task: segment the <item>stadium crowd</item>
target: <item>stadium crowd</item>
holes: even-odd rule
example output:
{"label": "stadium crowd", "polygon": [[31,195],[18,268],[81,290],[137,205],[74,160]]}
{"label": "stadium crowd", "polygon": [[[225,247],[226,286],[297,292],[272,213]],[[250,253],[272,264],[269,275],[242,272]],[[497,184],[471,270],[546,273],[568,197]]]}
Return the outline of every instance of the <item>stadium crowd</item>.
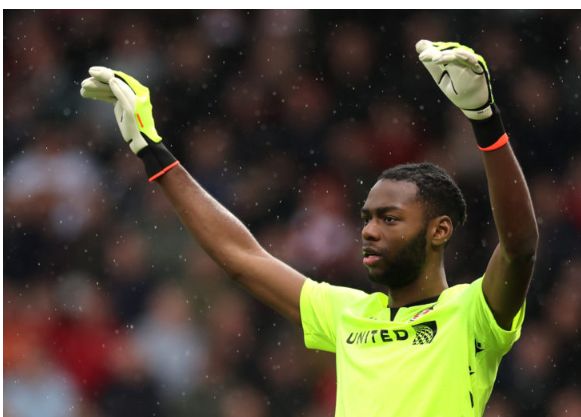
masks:
{"label": "stadium crowd", "polygon": [[208,190],[244,221],[268,250],[312,278],[374,291],[360,262],[359,208],[381,170],[398,163],[427,160],[446,168],[458,182],[468,202],[468,223],[457,231],[446,252],[449,283],[470,282],[482,274],[496,241],[483,169],[468,121],[438,91],[413,50],[417,39],[456,40],[471,46],[486,58],[493,77],[493,90],[531,189],[542,237],[521,339],[503,361],[485,417],[560,417],[581,415],[581,140],[581,13],[574,11],[195,11],[4,11],[4,415],[8,417],[194,416],[207,417],[320,417],[333,415],[335,390],[334,358],[330,354],[305,350],[300,331],[231,283],[187,234],[156,185],[147,183],[141,163],[123,144],[110,105],[82,100],[78,91],[90,65],[103,65],[124,70],[150,86],[158,130],[177,157]]}

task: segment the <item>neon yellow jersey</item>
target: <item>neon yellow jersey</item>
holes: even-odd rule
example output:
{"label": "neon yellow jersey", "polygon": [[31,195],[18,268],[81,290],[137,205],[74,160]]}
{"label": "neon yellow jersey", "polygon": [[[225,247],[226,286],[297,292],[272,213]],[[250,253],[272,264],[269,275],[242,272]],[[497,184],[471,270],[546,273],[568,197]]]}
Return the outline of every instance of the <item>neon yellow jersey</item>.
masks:
{"label": "neon yellow jersey", "polygon": [[456,285],[443,291],[437,301],[427,304],[399,308],[391,321],[387,295],[380,293],[368,294],[358,290],[307,280],[301,292],[300,308],[306,347],[336,353],[337,383],[336,417],[463,417],[482,416],[493,386],[501,358],[519,337],[524,316],[525,304],[518,312],[509,331],[498,326],[484,297],[482,289],[482,277],[470,284]]}

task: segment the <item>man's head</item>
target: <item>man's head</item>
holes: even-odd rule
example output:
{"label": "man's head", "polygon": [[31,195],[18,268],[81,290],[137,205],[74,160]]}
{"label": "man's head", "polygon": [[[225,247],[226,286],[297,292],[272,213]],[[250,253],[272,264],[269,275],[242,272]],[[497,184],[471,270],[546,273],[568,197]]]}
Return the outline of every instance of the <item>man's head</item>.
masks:
{"label": "man's head", "polygon": [[460,190],[453,180],[443,169],[429,163],[399,165],[384,171],[370,191],[361,212],[364,226],[362,232],[364,263],[368,269],[370,280],[395,288],[399,288],[407,285],[418,278],[427,261],[428,257],[438,253],[442,256],[444,248],[451,236],[454,228],[463,224],[466,218],[466,203]]}

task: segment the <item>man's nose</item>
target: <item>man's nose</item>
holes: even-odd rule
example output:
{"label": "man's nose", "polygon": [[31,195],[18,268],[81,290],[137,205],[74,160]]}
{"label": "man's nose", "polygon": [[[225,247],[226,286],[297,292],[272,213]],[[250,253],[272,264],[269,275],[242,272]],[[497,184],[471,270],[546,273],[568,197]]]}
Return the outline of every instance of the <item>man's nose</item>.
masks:
{"label": "man's nose", "polygon": [[362,232],[362,239],[364,240],[371,241],[375,241],[379,240],[379,228],[377,224],[372,220],[370,220],[363,228],[361,234]]}

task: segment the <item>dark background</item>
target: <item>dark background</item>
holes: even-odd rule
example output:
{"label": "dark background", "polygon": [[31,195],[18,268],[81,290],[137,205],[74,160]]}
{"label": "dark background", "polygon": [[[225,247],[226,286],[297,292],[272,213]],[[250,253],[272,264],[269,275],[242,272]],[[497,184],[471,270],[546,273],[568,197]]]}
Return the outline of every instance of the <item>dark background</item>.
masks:
{"label": "dark background", "polygon": [[179,159],[213,195],[244,221],[267,249],[312,278],[372,290],[360,262],[358,210],[381,170],[398,163],[427,160],[445,167],[461,186],[468,204],[468,223],[456,232],[447,250],[447,273],[450,284],[472,281],[481,275],[496,243],[483,170],[468,122],[443,96],[416,57],[414,46],[418,39],[458,41],[471,46],[486,58],[493,77],[493,91],[532,192],[542,238],[522,336],[502,364],[486,416],[521,417],[581,415],[580,367],[581,273],[581,166],[580,161],[581,13],[577,11],[63,11],[4,11],[4,414],[11,417],[46,416],[333,416],[335,383],[333,356],[305,350],[300,332],[231,283],[186,233],[156,186],[146,182],[142,166],[121,141],[110,105],[80,99],[79,88],[91,65],[104,65],[130,73],[150,87],[158,131]]}

